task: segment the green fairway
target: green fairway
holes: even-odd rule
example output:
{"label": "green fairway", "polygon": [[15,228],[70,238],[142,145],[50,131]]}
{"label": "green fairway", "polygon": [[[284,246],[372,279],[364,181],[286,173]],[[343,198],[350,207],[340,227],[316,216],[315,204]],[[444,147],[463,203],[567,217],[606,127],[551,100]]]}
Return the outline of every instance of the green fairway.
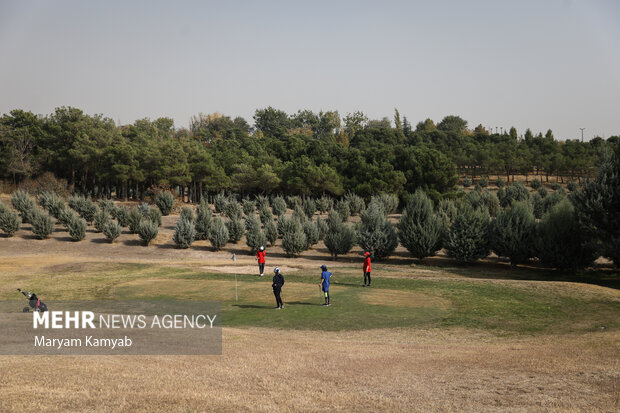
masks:
{"label": "green fairway", "polygon": [[498,334],[567,333],[597,330],[603,327],[614,329],[619,328],[620,300],[614,290],[585,284],[536,281],[508,281],[492,280],[397,278],[375,277],[372,288],[360,287],[360,277],[351,275],[344,268],[331,289],[332,306],[324,307],[316,275],[301,271],[287,276],[283,292],[285,310],[274,310],[275,302],[271,289],[271,277],[237,275],[237,289],[234,274],[205,273],[192,269],[176,268],[139,264],[121,264],[87,263],[52,272],[33,275],[4,275],[5,286],[0,299],[19,299],[14,292],[14,288],[26,285],[49,300],[89,299],[177,299],[222,301],[224,326],[251,326],[319,330],[354,330],[405,327],[461,327],[485,330]]}

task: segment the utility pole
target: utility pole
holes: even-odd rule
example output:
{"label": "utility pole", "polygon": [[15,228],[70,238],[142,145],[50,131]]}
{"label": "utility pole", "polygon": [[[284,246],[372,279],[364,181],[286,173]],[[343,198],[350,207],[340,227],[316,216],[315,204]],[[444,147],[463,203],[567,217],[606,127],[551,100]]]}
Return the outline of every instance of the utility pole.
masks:
{"label": "utility pole", "polygon": [[581,131],[581,141],[583,144],[583,132],[585,128],[579,128]]}

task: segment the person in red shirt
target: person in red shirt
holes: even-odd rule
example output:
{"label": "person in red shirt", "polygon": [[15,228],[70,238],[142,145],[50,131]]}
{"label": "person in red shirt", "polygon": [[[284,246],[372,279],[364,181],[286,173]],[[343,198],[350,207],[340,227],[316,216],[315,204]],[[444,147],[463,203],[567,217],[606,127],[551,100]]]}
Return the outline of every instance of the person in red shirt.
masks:
{"label": "person in red shirt", "polygon": [[259,276],[263,276],[264,275],[265,257],[265,247],[261,246],[258,250],[256,254],[256,258],[259,266]]}
{"label": "person in red shirt", "polygon": [[371,261],[370,252],[365,252],[364,257],[365,255],[365,259],[363,264],[364,282],[363,286],[370,286],[371,284]]}

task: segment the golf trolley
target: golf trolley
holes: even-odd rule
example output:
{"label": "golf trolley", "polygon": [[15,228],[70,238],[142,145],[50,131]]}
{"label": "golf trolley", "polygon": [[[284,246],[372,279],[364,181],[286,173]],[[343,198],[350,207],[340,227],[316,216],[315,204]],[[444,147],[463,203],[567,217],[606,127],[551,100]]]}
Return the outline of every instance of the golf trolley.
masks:
{"label": "golf trolley", "polygon": [[41,301],[34,293],[29,292],[25,292],[18,288],[17,290],[23,294],[24,296],[28,298],[29,302],[29,306],[23,308],[22,312],[29,312],[31,307],[35,312],[43,312],[48,311],[46,304]]}

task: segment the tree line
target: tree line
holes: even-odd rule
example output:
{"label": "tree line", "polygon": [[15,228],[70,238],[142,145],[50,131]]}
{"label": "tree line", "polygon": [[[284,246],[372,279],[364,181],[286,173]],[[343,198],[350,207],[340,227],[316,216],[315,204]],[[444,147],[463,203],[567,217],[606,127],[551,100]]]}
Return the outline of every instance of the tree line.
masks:
{"label": "tree line", "polygon": [[0,179],[16,184],[49,173],[66,181],[73,191],[97,197],[143,200],[152,186],[179,188],[192,202],[199,202],[205,193],[234,192],[241,194],[277,194],[308,196],[341,195],[350,191],[368,200],[377,193],[406,194],[421,188],[435,200],[454,190],[460,175],[483,176],[492,174],[505,175],[508,181],[517,174],[528,176],[535,172],[544,180],[567,176],[580,180],[595,173],[597,151],[620,140],[616,135],[606,140],[599,138],[583,143],[576,140],[558,141],[551,131],[535,135],[528,129],[519,137],[515,128],[495,134],[480,125],[470,130],[466,121],[457,116],[447,116],[436,124],[428,118],[414,127],[396,110],[393,119],[372,120],[359,111],[341,118],[337,111],[315,112],[303,109],[292,115],[271,107],[255,110],[253,127],[242,117],[233,118],[219,114],[193,116],[188,128],[176,128],[171,118],[141,119],[129,125],[117,126],[112,119],[99,115],[89,115],[74,107],[59,107],[51,114],[44,116],[17,109],[0,117]]}

